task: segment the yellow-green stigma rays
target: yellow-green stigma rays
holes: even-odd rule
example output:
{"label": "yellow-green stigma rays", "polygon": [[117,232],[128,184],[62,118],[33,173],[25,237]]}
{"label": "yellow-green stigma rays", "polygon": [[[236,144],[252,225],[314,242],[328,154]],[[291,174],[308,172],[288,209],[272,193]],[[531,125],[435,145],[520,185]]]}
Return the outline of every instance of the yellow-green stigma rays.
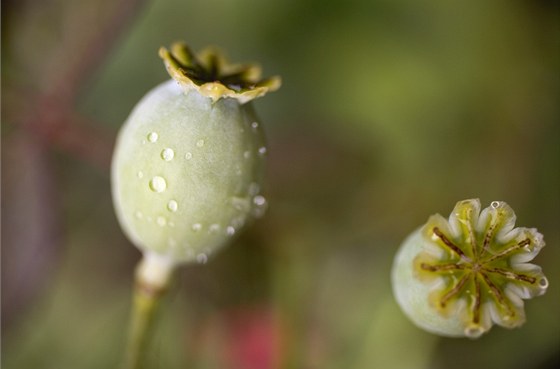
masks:
{"label": "yellow-green stigma rays", "polygon": [[463,200],[457,203],[448,221],[439,214],[431,217],[423,228],[422,233],[427,245],[414,261],[415,276],[420,280],[433,286],[429,297],[432,307],[445,317],[458,315],[464,322],[466,336],[475,338],[489,330],[494,323],[509,328],[520,326],[525,320],[523,300],[543,294],[548,287],[548,283],[539,266],[528,263],[537,255],[544,245],[542,235],[533,228],[515,228],[515,213],[505,202],[495,201],[481,212],[479,199]]}

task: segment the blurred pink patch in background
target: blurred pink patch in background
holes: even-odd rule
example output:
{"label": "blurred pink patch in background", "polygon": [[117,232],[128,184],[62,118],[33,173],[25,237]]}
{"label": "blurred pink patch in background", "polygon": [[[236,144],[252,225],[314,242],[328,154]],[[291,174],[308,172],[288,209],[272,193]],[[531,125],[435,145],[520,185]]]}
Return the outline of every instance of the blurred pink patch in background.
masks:
{"label": "blurred pink patch in background", "polygon": [[265,307],[247,307],[227,313],[226,320],[226,345],[225,355],[226,367],[234,369],[274,369],[279,367],[280,351],[280,326],[278,318],[274,312],[269,308]]}

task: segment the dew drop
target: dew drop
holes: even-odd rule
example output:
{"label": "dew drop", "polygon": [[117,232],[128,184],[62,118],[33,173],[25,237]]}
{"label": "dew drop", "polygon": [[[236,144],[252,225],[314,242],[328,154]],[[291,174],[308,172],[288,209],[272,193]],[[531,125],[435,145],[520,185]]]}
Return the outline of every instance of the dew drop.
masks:
{"label": "dew drop", "polygon": [[191,228],[195,232],[197,232],[201,230],[202,226],[200,223],[194,223]]}
{"label": "dew drop", "polygon": [[141,219],[143,218],[143,215],[141,211],[136,211],[135,214],[136,218]]}
{"label": "dew drop", "polygon": [[250,151],[245,151],[243,155],[245,159],[249,159],[251,155],[250,156]]}
{"label": "dew drop", "polygon": [[155,143],[158,139],[159,137],[157,133],[155,132],[150,132],[147,137],[148,141],[152,143]]}
{"label": "dew drop", "polygon": [[188,160],[192,159],[192,154],[191,152],[187,152],[185,155],[185,159]]}
{"label": "dew drop", "polygon": [[267,148],[263,146],[264,147],[260,147],[258,150],[259,154],[261,155],[265,155],[267,152]]}
{"label": "dew drop", "polygon": [[206,254],[202,253],[200,254],[198,254],[196,258],[197,262],[201,264],[206,264],[208,260],[208,258]]}
{"label": "dew drop", "polygon": [[257,123],[259,122],[253,122],[252,121],[251,126],[253,129],[257,129],[259,124]]}
{"label": "dew drop", "polygon": [[159,226],[164,227],[167,223],[166,218],[162,216],[158,216],[156,220],[156,222]]}
{"label": "dew drop", "polygon": [[491,207],[494,209],[496,209],[500,207],[500,202],[498,201],[494,201],[491,203]]}
{"label": "dew drop", "polygon": [[174,151],[170,148],[165,148],[161,153],[161,158],[166,161],[171,161],[174,157]]}
{"label": "dew drop", "polygon": [[253,198],[253,203],[257,206],[264,206],[266,204],[266,200],[263,196],[259,195],[258,195]]}
{"label": "dew drop", "polygon": [[252,209],[252,215],[256,218],[261,218],[266,213],[267,207],[267,203],[266,198],[260,195],[258,195],[253,198],[253,202],[256,207]]}
{"label": "dew drop", "polygon": [[233,236],[234,235],[236,230],[235,229],[233,226],[228,226],[226,229],[226,234],[230,236]]}
{"label": "dew drop", "polygon": [[199,147],[203,147],[205,143],[206,142],[202,139],[201,139],[199,140],[198,140],[196,144],[198,148]]}
{"label": "dew drop", "polygon": [[549,283],[548,282],[547,278],[545,277],[544,277],[540,279],[538,283],[539,283],[539,287],[542,289],[546,289],[547,288]]}
{"label": "dew drop", "polygon": [[138,171],[137,173],[137,177],[140,179],[144,177],[144,173],[142,171]]}
{"label": "dew drop", "polygon": [[167,209],[172,212],[176,212],[178,208],[178,203],[174,200],[170,200],[167,205]]}
{"label": "dew drop", "polygon": [[473,325],[468,327],[467,327],[464,332],[467,337],[472,338],[477,338],[481,336],[484,332],[484,330],[481,326],[477,325]]}
{"label": "dew drop", "polygon": [[154,176],[151,180],[149,184],[150,189],[155,192],[160,193],[166,190],[167,184],[164,178],[163,178],[159,176]]}

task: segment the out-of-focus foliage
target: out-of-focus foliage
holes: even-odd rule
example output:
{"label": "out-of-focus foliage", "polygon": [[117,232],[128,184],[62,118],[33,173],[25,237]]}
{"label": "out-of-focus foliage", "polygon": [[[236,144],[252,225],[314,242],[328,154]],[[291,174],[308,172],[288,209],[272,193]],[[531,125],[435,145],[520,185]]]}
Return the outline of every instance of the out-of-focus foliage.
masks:
{"label": "out-of-focus foliage", "polygon": [[[133,268],[140,255],[122,235],[112,209],[108,165],[115,134],[136,102],[149,89],[168,78],[157,53],[159,47],[181,39],[199,49],[211,43],[228,50],[233,61],[259,60],[267,75],[282,74],[283,89],[255,103],[268,132],[269,165],[266,191],[270,212],[207,264],[184,268],[165,305],[147,368],[359,368],[496,368],[553,368],[557,364],[560,341],[560,237],[559,52],[558,6],[555,2],[518,0],[456,2],[399,0],[304,1],[210,0],[111,1],[29,0],[2,4],[2,363],[4,368],[115,368],[124,345]],[[391,296],[389,276],[393,255],[402,240],[433,213],[448,214],[457,200],[478,196],[486,206],[492,200],[505,200],[516,210],[519,225],[539,228],[547,244],[537,259],[551,283],[547,294],[526,303],[527,324],[513,331],[497,328],[477,341],[439,338],[418,330],[404,317]]]}

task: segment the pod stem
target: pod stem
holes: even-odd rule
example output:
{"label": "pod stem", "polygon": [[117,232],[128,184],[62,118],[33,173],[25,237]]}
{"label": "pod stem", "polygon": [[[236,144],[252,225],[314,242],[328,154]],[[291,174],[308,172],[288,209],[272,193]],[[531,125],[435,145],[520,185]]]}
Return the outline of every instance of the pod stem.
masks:
{"label": "pod stem", "polygon": [[143,258],[138,265],[135,275],[135,285],[133,295],[133,304],[126,348],[121,369],[138,369],[142,367],[146,352],[148,352],[149,343],[158,309],[171,281],[175,265],[168,259],[153,253],[145,253]]}

